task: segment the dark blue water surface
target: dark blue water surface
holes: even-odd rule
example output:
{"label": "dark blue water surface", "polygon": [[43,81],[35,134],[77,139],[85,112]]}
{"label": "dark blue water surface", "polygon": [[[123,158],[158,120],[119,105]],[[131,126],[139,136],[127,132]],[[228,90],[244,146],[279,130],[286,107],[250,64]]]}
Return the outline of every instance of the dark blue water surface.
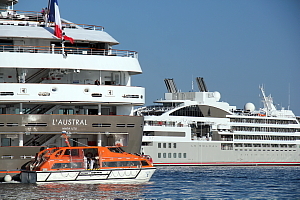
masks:
{"label": "dark blue water surface", "polygon": [[5,183],[0,184],[0,199],[164,199],[168,198],[175,199],[213,199],[217,198],[238,199],[300,199],[300,167],[198,167],[189,167],[158,167],[150,182],[143,184],[64,184],[52,183],[40,185],[33,184]]}

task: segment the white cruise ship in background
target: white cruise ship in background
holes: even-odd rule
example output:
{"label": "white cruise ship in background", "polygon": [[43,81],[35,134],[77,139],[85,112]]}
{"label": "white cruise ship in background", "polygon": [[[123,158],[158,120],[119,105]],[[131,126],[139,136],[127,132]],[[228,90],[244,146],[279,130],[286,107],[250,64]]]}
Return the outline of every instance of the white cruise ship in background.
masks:
{"label": "white cruise ship in background", "polygon": [[[73,142],[72,146],[81,145],[93,145],[100,146],[123,145],[125,151],[132,153],[140,152],[142,135],[143,117],[133,115],[133,107],[144,105],[145,88],[137,87],[131,85],[132,75],[142,74],[137,52],[133,51],[113,49],[119,42],[106,32],[103,27],[93,25],[77,24],[61,19],[62,26],[66,35],[74,39],[74,45],[66,41],[62,45],[61,40],[54,36],[54,24],[45,22],[43,15],[39,12],[12,10],[18,0],[0,0],[0,134],[0,170],[14,170],[36,155],[41,146],[66,146],[65,141],[61,137],[61,132],[67,132]],[[95,85],[96,79],[100,83]]]}
{"label": "white cruise ship in background", "polygon": [[238,109],[234,106],[230,106],[228,103],[219,101],[221,96],[219,92],[209,92],[202,78],[198,77],[197,81],[200,92],[178,92],[173,79],[164,79],[169,92],[165,94],[165,99],[154,101],[159,105],[138,108],[135,112],[136,116],[145,116],[142,144],[142,149],[143,153],[152,157],[155,165],[300,165],[300,127],[299,120],[291,110],[277,110],[274,105],[271,96],[266,96],[262,87],[260,88],[262,93],[264,108],[256,110],[254,104],[250,103],[246,104],[244,110]]}

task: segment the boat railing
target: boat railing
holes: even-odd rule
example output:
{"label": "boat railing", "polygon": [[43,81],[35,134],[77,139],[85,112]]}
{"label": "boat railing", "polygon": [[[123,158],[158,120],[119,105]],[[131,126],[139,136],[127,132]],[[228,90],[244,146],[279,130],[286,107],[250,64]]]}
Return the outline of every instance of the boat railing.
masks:
{"label": "boat railing", "polygon": [[[33,26],[31,25],[42,27],[48,26],[50,27],[54,27],[54,23],[46,23],[46,19],[44,15],[43,16],[41,12],[30,11],[14,10],[10,10],[0,9],[0,25],[7,25],[28,26]],[[65,28],[69,28],[73,29],[80,28],[88,30],[104,31],[104,27],[100,26],[83,24],[78,24],[66,22],[62,19],[62,27]],[[4,23],[5,21],[8,22],[10,21],[10,23]]]}
{"label": "boat railing", "polygon": [[68,47],[63,47],[65,48],[59,47],[39,46],[35,46],[15,45],[0,45],[0,52],[5,52],[26,53],[36,53],[57,54],[68,54],[89,55],[93,55],[108,56],[129,57],[137,58],[138,53],[134,51],[125,50],[107,49],[86,48]]}

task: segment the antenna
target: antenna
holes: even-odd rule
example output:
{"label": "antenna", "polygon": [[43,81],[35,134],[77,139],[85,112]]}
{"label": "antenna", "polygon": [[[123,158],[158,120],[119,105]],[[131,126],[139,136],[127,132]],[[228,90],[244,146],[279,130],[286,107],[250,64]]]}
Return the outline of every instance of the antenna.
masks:
{"label": "antenna", "polygon": [[288,95],[288,110],[290,110],[290,84],[289,82]]}
{"label": "antenna", "polygon": [[194,88],[193,76],[192,74],[192,93]]}

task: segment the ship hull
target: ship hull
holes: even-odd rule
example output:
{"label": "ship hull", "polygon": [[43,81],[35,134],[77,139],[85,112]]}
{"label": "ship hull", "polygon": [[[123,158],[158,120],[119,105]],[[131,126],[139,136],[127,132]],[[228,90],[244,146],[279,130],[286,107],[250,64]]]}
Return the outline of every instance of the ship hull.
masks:
{"label": "ship hull", "polygon": [[[45,147],[47,145],[58,146],[62,146],[66,145],[64,141],[60,136],[63,131],[70,133],[73,138],[79,138],[78,141],[87,141],[83,144],[75,144],[80,146],[85,145],[93,145],[110,146],[114,145],[118,142],[122,141],[124,147],[122,147],[126,152],[133,153],[139,153],[142,139],[142,131],[143,117],[103,115],[102,116],[94,115],[38,115],[24,114],[22,115],[0,115],[0,136],[2,137],[2,141],[7,140],[11,141],[11,146],[4,146],[0,147],[0,172],[10,171],[20,169],[22,165],[31,160],[39,152],[41,147]],[[44,146],[31,146],[34,140]],[[20,140],[24,140],[22,142],[24,146],[19,146]],[[106,125],[101,127],[104,123]]]}
{"label": "ship hull", "polygon": [[[144,153],[151,156],[155,166],[185,166],[183,165],[192,166],[200,165],[203,166],[272,166],[289,166],[300,165],[299,156],[299,144],[289,145],[281,145],[285,142],[278,143],[274,143],[273,146],[279,146],[277,147],[264,147],[260,145],[262,147],[235,147],[235,144],[244,144],[240,142],[232,143],[233,148],[222,148],[224,142],[206,141],[200,142],[195,142],[153,142],[153,146],[143,146],[142,148]],[[157,148],[160,143],[161,143],[161,148]],[[166,143],[166,148],[162,148]],[[246,143],[250,145],[250,142]]]}

